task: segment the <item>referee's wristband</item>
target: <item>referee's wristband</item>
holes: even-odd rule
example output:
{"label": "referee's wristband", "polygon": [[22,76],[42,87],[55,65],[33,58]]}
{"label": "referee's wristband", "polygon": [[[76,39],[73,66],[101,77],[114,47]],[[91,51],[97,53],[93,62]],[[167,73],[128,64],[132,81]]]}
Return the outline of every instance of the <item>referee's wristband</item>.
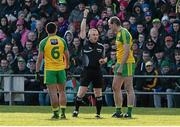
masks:
{"label": "referee's wristband", "polygon": [[87,19],[87,17],[83,17],[83,19]]}

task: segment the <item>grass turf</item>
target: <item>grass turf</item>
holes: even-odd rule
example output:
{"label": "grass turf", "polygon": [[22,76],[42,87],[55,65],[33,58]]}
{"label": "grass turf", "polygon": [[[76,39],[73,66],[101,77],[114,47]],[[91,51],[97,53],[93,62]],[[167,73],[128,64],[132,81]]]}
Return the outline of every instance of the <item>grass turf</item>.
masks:
{"label": "grass turf", "polygon": [[[133,111],[133,118],[131,119],[121,119],[111,118],[111,116],[114,111],[114,107],[103,107],[102,112],[103,119],[95,119],[95,108],[93,107],[81,107],[79,117],[77,118],[72,118],[72,115],[73,107],[67,107],[66,113],[67,119],[68,120],[52,120],[50,119],[52,114],[51,111],[51,107],[47,106],[42,106],[44,107],[38,106],[0,106],[0,125],[9,126],[7,125],[16,126],[42,126],[40,125],[47,126],[64,126],[62,125],[71,126],[123,126],[136,126],[140,125],[147,126],[151,125],[152,126],[164,126],[173,125],[177,126],[180,125],[180,109],[172,108],[173,109],[163,108],[134,108]],[[125,107],[123,110],[126,111]]]}

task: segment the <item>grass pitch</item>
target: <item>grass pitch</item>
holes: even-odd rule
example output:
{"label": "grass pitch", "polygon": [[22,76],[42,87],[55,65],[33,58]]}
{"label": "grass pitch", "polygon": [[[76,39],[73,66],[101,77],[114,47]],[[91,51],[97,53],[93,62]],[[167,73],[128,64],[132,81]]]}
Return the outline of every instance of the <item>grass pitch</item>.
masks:
{"label": "grass pitch", "polygon": [[[171,125],[180,126],[180,109],[172,108],[173,109],[163,108],[134,108],[133,113],[133,118],[131,119],[121,119],[111,118],[111,116],[115,109],[114,107],[103,107],[102,112],[103,119],[95,119],[95,107],[81,107],[80,109],[80,113],[78,118],[72,118],[72,115],[73,107],[67,107],[66,113],[67,119],[68,120],[52,120],[50,119],[52,114],[51,111],[51,107],[47,106],[42,107],[40,106],[0,106],[0,125],[9,126],[9,125],[14,126],[66,126],[118,126],[136,126],[140,125],[147,126],[166,126]],[[123,110],[126,111],[125,107]]]}

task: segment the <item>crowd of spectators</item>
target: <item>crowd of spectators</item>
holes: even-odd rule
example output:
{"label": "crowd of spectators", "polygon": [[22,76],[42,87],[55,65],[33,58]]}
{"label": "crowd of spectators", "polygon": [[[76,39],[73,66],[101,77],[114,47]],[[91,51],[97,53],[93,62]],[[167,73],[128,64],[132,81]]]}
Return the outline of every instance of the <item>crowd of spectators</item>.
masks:
{"label": "crowd of spectators", "polygon": [[[179,75],[180,65],[180,0],[1,0],[0,7],[0,74],[35,74],[35,64],[38,52],[38,46],[41,40],[47,36],[45,29],[45,25],[49,22],[52,21],[56,23],[58,27],[57,35],[58,35],[66,40],[70,54],[70,65],[69,74],[78,74],[82,71],[81,60],[81,53],[79,49],[80,39],[78,35],[80,30],[80,26],[83,16],[83,12],[85,8],[89,8],[90,12],[87,20],[88,28],[97,28],[100,34],[100,37],[106,50],[106,54],[109,58],[107,64],[102,67],[103,74],[113,75],[112,66],[116,61],[116,56],[115,36],[108,26],[107,22],[110,17],[116,15],[122,22],[122,26],[129,30],[133,38],[133,44],[132,48],[136,62],[136,66],[135,75]],[[157,92],[167,92],[180,91],[180,78],[160,78],[154,77],[152,78],[134,78],[134,86],[136,91]],[[141,97],[137,96],[137,106],[151,106],[160,107],[166,104],[169,107],[180,106],[178,99],[179,96],[167,95],[167,97],[156,95],[153,96],[145,95]],[[46,91],[46,87],[42,86],[39,86],[39,82],[37,82],[31,78],[26,77],[25,86],[25,90],[42,90]],[[105,86],[104,91],[111,91],[112,78],[104,78]],[[105,99],[107,105],[113,105],[112,96],[106,94]],[[46,95],[39,95],[39,104],[49,103],[48,101],[42,102],[42,96],[45,96],[45,100],[49,100]],[[70,78],[68,83],[75,88],[78,80],[74,82],[74,78]],[[28,105],[33,100],[38,100],[38,96],[36,96],[27,102]],[[2,77],[0,77],[0,89],[3,90],[3,88]],[[168,100],[165,104],[163,100]],[[1,92],[0,97],[2,97]]]}

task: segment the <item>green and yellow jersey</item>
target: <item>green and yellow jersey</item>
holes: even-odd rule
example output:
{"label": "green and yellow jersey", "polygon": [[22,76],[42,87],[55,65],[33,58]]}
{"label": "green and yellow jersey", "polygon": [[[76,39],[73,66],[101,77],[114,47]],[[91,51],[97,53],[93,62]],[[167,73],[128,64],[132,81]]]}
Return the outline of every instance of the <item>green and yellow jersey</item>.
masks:
{"label": "green and yellow jersey", "polygon": [[39,49],[39,51],[44,53],[44,59],[45,63],[44,70],[56,70],[54,71],[63,70],[65,69],[64,52],[67,50],[67,45],[64,39],[61,38],[55,35],[53,36],[49,36],[44,39],[40,42]]}
{"label": "green and yellow jersey", "polygon": [[117,63],[121,64],[122,59],[124,55],[124,50],[123,45],[125,44],[129,44],[130,48],[130,50],[128,58],[126,63],[135,63],[135,60],[133,56],[133,52],[131,48],[132,47],[132,43],[133,43],[131,34],[128,32],[128,30],[122,27],[121,27],[120,31],[119,31],[116,36],[116,40],[117,52],[116,50]]}

